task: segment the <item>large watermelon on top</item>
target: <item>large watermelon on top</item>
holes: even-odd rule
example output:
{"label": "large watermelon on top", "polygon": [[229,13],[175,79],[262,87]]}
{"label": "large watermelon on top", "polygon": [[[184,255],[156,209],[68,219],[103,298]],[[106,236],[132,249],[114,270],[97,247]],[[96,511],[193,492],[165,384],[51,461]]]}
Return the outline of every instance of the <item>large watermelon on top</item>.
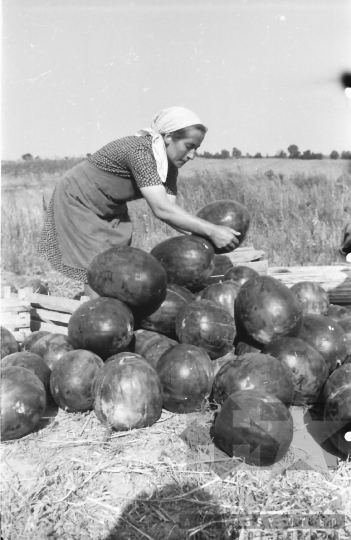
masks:
{"label": "large watermelon on top", "polygon": [[152,308],[156,309],[165,300],[167,280],[166,273],[161,264],[150,254],[140,249],[126,246],[111,248],[97,255],[92,261],[88,269],[88,282],[91,288],[101,296],[111,297],[123,302],[133,309],[147,309]]}

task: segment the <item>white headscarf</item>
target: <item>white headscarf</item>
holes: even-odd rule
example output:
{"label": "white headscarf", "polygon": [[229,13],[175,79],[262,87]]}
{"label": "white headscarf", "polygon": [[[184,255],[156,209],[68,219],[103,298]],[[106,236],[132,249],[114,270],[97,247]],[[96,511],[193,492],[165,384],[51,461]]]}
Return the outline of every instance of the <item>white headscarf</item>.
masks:
{"label": "white headscarf", "polygon": [[202,122],[196,114],[189,110],[183,107],[171,107],[162,110],[153,117],[151,124],[151,128],[146,128],[136,133],[136,136],[141,136],[148,132],[152,137],[152,147],[157,166],[158,173],[163,183],[166,181],[168,170],[168,161],[165,144],[162,135],[168,133],[191,126],[195,124],[202,124]]}

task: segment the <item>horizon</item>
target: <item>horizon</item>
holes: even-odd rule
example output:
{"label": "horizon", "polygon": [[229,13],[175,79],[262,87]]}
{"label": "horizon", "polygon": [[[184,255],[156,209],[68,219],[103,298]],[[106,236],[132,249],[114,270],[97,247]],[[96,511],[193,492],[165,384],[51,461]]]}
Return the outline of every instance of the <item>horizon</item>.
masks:
{"label": "horizon", "polygon": [[214,153],[237,148],[243,153],[274,156],[280,150],[286,152],[289,145],[296,144],[301,152],[308,151],[329,155],[334,149],[340,154],[350,149],[351,107],[340,81],[341,74],[351,70],[351,6],[348,0],[327,1],[285,0],[278,2],[267,0],[218,0],[214,5],[206,0],[150,0],[142,1],[116,0],[75,0],[2,0],[3,44],[2,161],[17,161],[25,152],[44,159],[92,154],[113,140],[133,133],[149,125],[154,114],[167,106],[181,105],[194,110],[210,129],[199,151]]}

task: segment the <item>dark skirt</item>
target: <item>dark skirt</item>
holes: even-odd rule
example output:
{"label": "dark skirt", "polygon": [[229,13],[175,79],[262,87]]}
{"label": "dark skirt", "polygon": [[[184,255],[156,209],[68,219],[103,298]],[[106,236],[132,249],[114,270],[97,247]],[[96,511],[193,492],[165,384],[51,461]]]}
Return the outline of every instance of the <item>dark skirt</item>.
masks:
{"label": "dark skirt", "polygon": [[71,267],[63,264],[59,245],[59,241],[55,226],[53,201],[54,193],[47,209],[44,226],[37,246],[37,250],[40,256],[51,264],[54,269],[70,279],[87,284],[87,272],[83,270]]}
{"label": "dark skirt", "polygon": [[126,201],[140,198],[141,193],[136,191],[132,182],[101,170],[86,161],[66,173],[56,186],[49,204],[42,233],[37,246],[38,253],[45,259],[50,262],[53,268],[69,278],[87,284],[87,270],[93,258],[100,253],[112,247],[123,245],[131,245],[132,227],[128,213]]}

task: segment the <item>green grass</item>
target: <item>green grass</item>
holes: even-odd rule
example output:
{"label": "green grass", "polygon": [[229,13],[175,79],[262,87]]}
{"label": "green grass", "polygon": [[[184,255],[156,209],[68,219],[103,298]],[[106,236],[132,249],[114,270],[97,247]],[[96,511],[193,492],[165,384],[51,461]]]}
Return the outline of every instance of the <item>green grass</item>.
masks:
{"label": "green grass", "polygon": [[[208,202],[223,199],[233,199],[245,205],[251,214],[251,225],[246,244],[253,244],[255,248],[264,250],[270,265],[329,265],[337,260],[343,224],[349,219],[351,204],[351,179],[350,164],[347,160],[337,161],[327,160],[311,165],[309,161],[296,164],[296,160],[211,160],[197,159],[180,171],[178,200],[180,205],[194,214]],[[6,162],[3,166],[2,207],[2,269],[16,274],[33,273],[40,274],[48,270],[49,266],[38,258],[35,247],[43,224],[44,212],[56,183],[64,172],[80,160],[46,160],[30,162]],[[133,245],[149,251],[159,242],[178,233],[154,217],[145,202],[141,200],[129,204],[130,213],[134,226]],[[306,170],[300,168],[307,163]]]}

